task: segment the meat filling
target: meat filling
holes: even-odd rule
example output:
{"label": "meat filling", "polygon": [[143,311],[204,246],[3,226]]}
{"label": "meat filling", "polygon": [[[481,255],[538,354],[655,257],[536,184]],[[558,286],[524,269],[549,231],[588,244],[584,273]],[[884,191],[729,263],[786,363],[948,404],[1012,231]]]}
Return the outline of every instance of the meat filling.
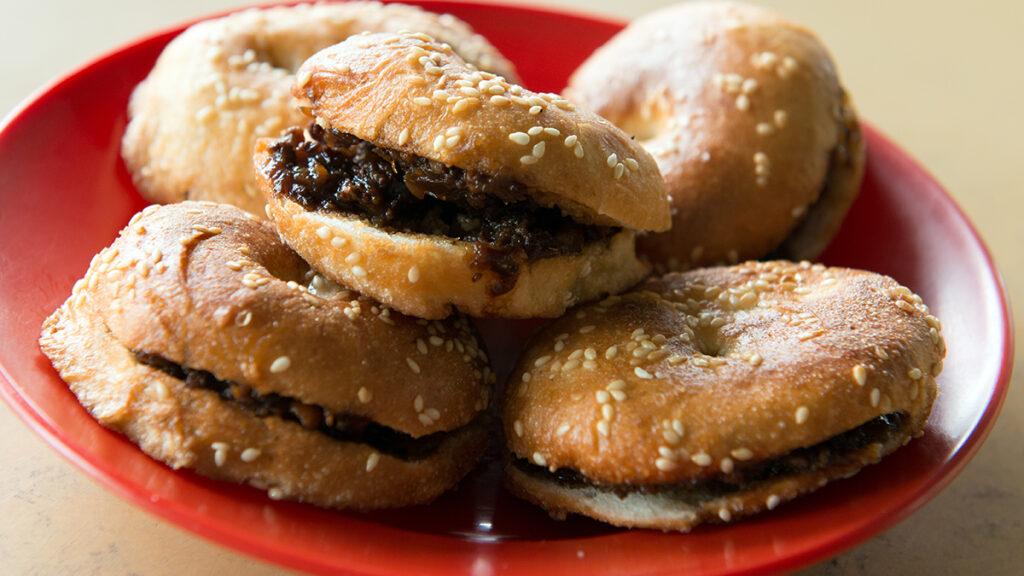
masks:
{"label": "meat filling", "polygon": [[300,425],[305,429],[321,433],[339,441],[361,443],[372,447],[379,452],[405,460],[418,460],[431,456],[450,433],[440,432],[417,438],[357,415],[334,413],[325,408],[275,393],[260,394],[247,385],[217,379],[214,375],[208,372],[184,367],[158,355],[136,351],[135,356],[139,362],[154,368],[184,382],[190,388],[207,390],[215,393],[225,400],[248,411],[258,418],[276,417]]}
{"label": "meat filling", "polygon": [[549,257],[578,254],[591,243],[609,240],[619,229],[578,224],[556,208],[546,208],[532,202],[526,186],[513,180],[461,169],[411,154],[379,147],[346,133],[325,129],[314,123],[305,130],[293,128],[270,146],[270,159],[262,168],[277,193],[283,194],[308,210],[323,210],[358,215],[378,228],[435,235],[474,243],[474,280],[480,280],[486,271],[493,272],[495,278],[488,287],[493,294],[500,295],[513,289],[522,264]]}
{"label": "meat filling", "polygon": [[552,480],[569,487],[591,486],[625,496],[631,493],[666,494],[688,502],[697,502],[712,499],[743,491],[768,480],[842,465],[855,456],[857,452],[873,443],[888,444],[902,437],[903,429],[910,423],[902,413],[891,413],[871,420],[855,428],[812,446],[798,449],[774,459],[737,465],[732,472],[682,483],[649,485],[604,485],[595,483],[576,470],[563,468],[552,472],[545,468],[534,465],[524,459],[517,459],[514,463],[518,468],[532,475]]}

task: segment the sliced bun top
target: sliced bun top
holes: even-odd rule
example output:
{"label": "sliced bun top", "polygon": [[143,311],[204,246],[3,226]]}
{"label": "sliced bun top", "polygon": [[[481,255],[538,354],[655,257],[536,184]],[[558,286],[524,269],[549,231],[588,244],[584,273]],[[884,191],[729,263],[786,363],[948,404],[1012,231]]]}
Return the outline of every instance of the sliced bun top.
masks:
{"label": "sliced bun top", "polygon": [[297,74],[294,93],[320,123],[390,149],[400,150],[456,167],[517,181],[528,187],[535,203],[558,207],[580,222],[659,231],[670,227],[670,215],[662,178],[652,157],[623,132],[595,114],[581,110],[555,94],[536,94],[466,63],[451,47],[421,33],[358,35],[318,53],[304,63]]}

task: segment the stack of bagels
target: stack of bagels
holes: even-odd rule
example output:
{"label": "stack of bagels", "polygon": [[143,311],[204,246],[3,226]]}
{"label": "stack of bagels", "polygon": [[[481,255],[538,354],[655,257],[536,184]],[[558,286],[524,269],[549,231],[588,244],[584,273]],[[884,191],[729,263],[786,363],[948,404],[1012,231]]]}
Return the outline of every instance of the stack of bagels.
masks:
{"label": "stack of bagels", "polygon": [[[865,152],[856,116],[828,53],[813,33],[766,10],[736,3],[683,3],[630,23],[579,67],[562,96],[521,87],[512,64],[462,20],[398,4],[351,2],[251,10],[194,25],[170,43],[131,99],[122,153],[141,195],[156,203],[139,213],[91,263],[68,300],[44,322],[40,347],[94,418],[170,466],[263,489],[269,497],[345,509],[381,509],[429,502],[462,480],[493,441],[505,443],[505,484],[511,492],[561,518],[572,512],[620,526],[686,531],[703,522],[726,522],[767,509],[876,462],[925,430],[945,352],[940,323],[916,294],[884,275],[811,263],[837,231],[860,186]],[[547,319],[524,346],[500,354],[519,357],[510,374],[499,375],[472,318]]]}

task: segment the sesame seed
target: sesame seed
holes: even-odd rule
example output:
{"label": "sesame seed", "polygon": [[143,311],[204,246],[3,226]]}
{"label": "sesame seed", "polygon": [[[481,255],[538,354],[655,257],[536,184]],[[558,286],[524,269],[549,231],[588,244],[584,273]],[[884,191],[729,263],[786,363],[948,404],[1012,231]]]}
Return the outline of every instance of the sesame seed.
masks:
{"label": "sesame seed", "polygon": [[536,359],[534,363],[534,367],[541,367],[545,365],[551,359],[551,355],[545,355]]}
{"label": "sesame seed", "polygon": [[735,101],[735,106],[738,110],[743,111],[749,110],[750,106],[750,102],[749,97],[745,94],[740,94]]}
{"label": "sesame seed", "polygon": [[648,371],[638,366],[634,368],[634,372],[636,376],[642,379],[652,379],[653,377]]}
{"label": "sesame seed", "polygon": [[532,137],[532,136],[536,136],[540,135],[543,131],[543,127],[539,126],[534,126],[530,128],[529,128],[527,132],[528,135]]}
{"label": "sesame seed", "polygon": [[595,394],[596,401],[601,404],[607,403],[610,399],[610,395],[608,391],[604,390],[598,390]]}
{"label": "sesame seed", "polygon": [[518,437],[522,437],[524,432],[523,425],[520,420],[515,420],[513,424],[513,428],[515,433]]}
{"label": "sesame seed", "polygon": [[495,95],[490,98],[490,102],[496,106],[501,107],[507,106],[512,102],[508,98],[503,96]]}
{"label": "sesame seed", "polygon": [[614,406],[611,404],[604,404],[601,409],[603,420],[611,420],[614,415]]}
{"label": "sesame seed", "polygon": [[543,130],[545,134],[549,135],[553,137],[559,137],[561,133],[560,132],[557,128],[551,127],[545,127]]}
{"label": "sesame seed", "polygon": [[357,393],[357,397],[360,402],[364,404],[368,403],[372,400],[373,396],[372,392],[365,387],[361,387]]}
{"label": "sesame seed", "polygon": [[570,425],[566,423],[564,423],[560,425],[556,431],[556,436],[560,437],[567,433],[570,429]]}
{"label": "sesame seed", "polygon": [[809,409],[805,406],[801,406],[796,409],[794,416],[795,422],[798,424],[802,424],[806,422],[809,416]]}
{"label": "sesame seed", "polygon": [[528,145],[530,141],[530,136],[523,132],[515,132],[508,135],[510,140],[517,144],[524,145]]}
{"label": "sesame seed", "polygon": [[766,122],[761,122],[756,125],[756,132],[760,135],[764,136],[771,135],[774,131],[774,126]]}
{"label": "sesame seed", "polygon": [[660,470],[665,471],[669,471],[674,469],[677,467],[677,463],[673,460],[666,458],[657,458],[655,461],[655,466]]}
{"label": "sesame seed", "polygon": [[530,155],[526,156],[523,156],[520,158],[520,162],[525,165],[530,165],[534,164],[538,161],[537,157]]}
{"label": "sesame seed", "polygon": [[419,352],[424,355],[428,354],[428,349],[426,344],[423,340],[418,338],[416,341],[416,345]]}
{"label": "sesame seed", "polygon": [[284,498],[285,494],[283,490],[277,487],[273,487],[268,490],[267,494],[270,499],[275,500],[280,500]]}
{"label": "sesame seed", "polygon": [[859,364],[854,366],[852,370],[852,376],[854,380],[858,385],[862,386],[866,383],[867,375],[867,371],[864,365]]}
{"label": "sesame seed", "polygon": [[414,104],[418,106],[425,107],[430,106],[432,103],[431,99],[423,96],[420,96],[413,99]]}
{"label": "sesame seed", "polygon": [[373,452],[368,456],[365,467],[366,472],[370,472],[377,467],[380,460],[380,456],[378,452]]}
{"label": "sesame seed", "polygon": [[624,165],[621,163],[615,164],[613,175],[616,180],[621,178],[624,173],[625,169]]}
{"label": "sesame seed", "polygon": [[479,101],[475,99],[464,98],[455,103],[452,109],[454,113],[458,114],[467,111],[476,106]]}
{"label": "sesame seed", "polygon": [[409,269],[407,273],[407,278],[410,283],[417,283],[420,277],[420,272],[418,266],[412,265]]}
{"label": "sesame seed", "polygon": [[579,331],[580,334],[586,334],[593,331],[596,327],[595,325],[587,325],[580,328]]}
{"label": "sesame seed", "polygon": [[421,395],[417,395],[414,400],[414,408],[417,413],[422,412],[424,407],[424,400]]}
{"label": "sesame seed", "polygon": [[718,515],[721,520],[725,522],[729,522],[732,517],[731,513],[727,508],[722,508],[718,510]]}
{"label": "sesame seed", "polygon": [[436,421],[440,419],[440,411],[435,408],[427,408],[424,412],[424,414],[433,420]]}
{"label": "sesame seed", "polygon": [[275,374],[284,372],[286,370],[291,366],[291,359],[287,356],[280,356],[273,361],[270,366],[270,372]]}
{"label": "sesame seed", "polygon": [[574,154],[577,158],[581,159],[585,156],[584,150],[579,142],[578,141],[575,145],[574,150]]}
{"label": "sesame seed", "polygon": [[731,456],[737,460],[744,461],[751,459],[753,457],[753,453],[750,449],[743,447],[731,450]]}
{"label": "sesame seed", "polygon": [[419,366],[416,361],[409,357],[406,357],[406,362],[412,372],[419,375],[421,371]]}
{"label": "sesame seed", "polygon": [[347,244],[347,239],[340,237],[333,237],[331,240],[332,247],[336,248],[340,248]]}
{"label": "sesame seed", "polygon": [[351,269],[352,274],[357,277],[367,277],[367,272],[363,267],[359,266],[353,266]]}
{"label": "sesame seed", "polygon": [[734,469],[734,463],[732,459],[728,457],[721,459],[720,468],[723,473],[728,474],[732,473]]}
{"label": "sesame seed", "polygon": [[317,236],[322,239],[327,239],[330,235],[330,229],[326,226],[321,226],[317,228],[316,233]]}
{"label": "sesame seed", "polygon": [[599,434],[606,437],[610,435],[610,424],[608,420],[601,420],[597,423],[596,427]]}
{"label": "sesame seed", "polygon": [[244,462],[249,463],[257,459],[261,455],[261,451],[256,448],[247,448],[241,452],[240,459]]}
{"label": "sesame seed", "polygon": [[536,115],[540,114],[542,110],[541,106],[536,105],[529,107],[528,113],[531,115]]}
{"label": "sesame seed", "polygon": [[695,454],[691,457],[691,461],[695,464],[702,467],[706,467],[711,465],[713,461],[710,455],[703,452]]}
{"label": "sesame seed", "polygon": [[538,159],[542,157],[545,153],[546,143],[542,141],[533,146],[532,155]]}
{"label": "sesame seed", "polygon": [[870,402],[872,407],[877,407],[879,403],[880,399],[880,390],[877,388],[873,388],[870,393]]}
{"label": "sesame seed", "polygon": [[772,510],[777,507],[781,500],[781,499],[778,495],[772,494],[767,497],[766,502],[766,506],[768,510]]}
{"label": "sesame seed", "polygon": [[774,112],[773,119],[776,127],[781,128],[785,127],[788,117],[788,113],[784,110],[777,110]]}
{"label": "sesame seed", "polygon": [[613,168],[617,165],[618,161],[618,157],[616,153],[612,153],[607,157],[606,161],[609,168]]}
{"label": "sesame seed", "polygon": [[577,135],[570,135],[565,138],[564,143],[564,147],[572,147],[576,145],[578,139]]}
{"label": "sesame seed", "polygon": [[617,346],[613,345],[608,348],[605,352],[605,359],[611,359],[618,355],[618,350]]}
{"label": "sesame seed", "polygon": [[398,139],[398,143],[400,146],[405,145],[408,141],[410,134],[408,128],[404,128],[400,133]]}
{"label": "sesame seed", "polygon": [[546,459],[542,454],[538,452],[534,452],[532,455],[532,459],[534,463],[540,466],[546,466]]}
{"label": "sesame seed", "polygon": [[[226,462],[227,454],[227,446],[222,443],[214,443],[214,461],[217,467],[221,467]],[[216,447],[216,444],[220,444],[224,447]]]}
{"label": "sesame seed", "polygon": [[628,158],[624,160],[627,167],[632,171],[637,171],[639,168],[639,164],[634,158]]}
{"label": "sesame seed", "polygon": [[915,367],[908,371],[907,376],[912,380],[918,380],[922,378],[923,374],[920,369]]}

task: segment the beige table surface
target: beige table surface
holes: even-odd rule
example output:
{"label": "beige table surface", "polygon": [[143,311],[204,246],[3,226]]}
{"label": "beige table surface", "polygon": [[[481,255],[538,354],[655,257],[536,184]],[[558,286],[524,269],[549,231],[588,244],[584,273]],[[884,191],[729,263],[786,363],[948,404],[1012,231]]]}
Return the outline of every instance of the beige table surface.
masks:
{"label": "beige table surface", "polygon": [[[1024,4],[1018,1],[950,2],[911,0],[840,2],[824,0],[764,0],[818,31],[835,54],[844,78],[864,115],[912,152],[951,190],[982,232],[994,252],[1015,301],[1024,303],[1024,213],[1024,44],[1019,29],[1024,20]],[[43,444],[3,406],[0,419],[0,574],[173,574],[264,575],[283,571],[214,545],[133,508],[82,475]],[[1019,370],[999,421],[980,453],[949,488],[905,522],[851,551],[805,571],[809,574],[1024,574],[1024,393]],[[48,79],[91,56],[152,29],[241,3],[233,0],[170,0],[0,0],[0,114]],[[669,2],[654,0],[563,0],[550,2],[620,16],[633,16]]]}

